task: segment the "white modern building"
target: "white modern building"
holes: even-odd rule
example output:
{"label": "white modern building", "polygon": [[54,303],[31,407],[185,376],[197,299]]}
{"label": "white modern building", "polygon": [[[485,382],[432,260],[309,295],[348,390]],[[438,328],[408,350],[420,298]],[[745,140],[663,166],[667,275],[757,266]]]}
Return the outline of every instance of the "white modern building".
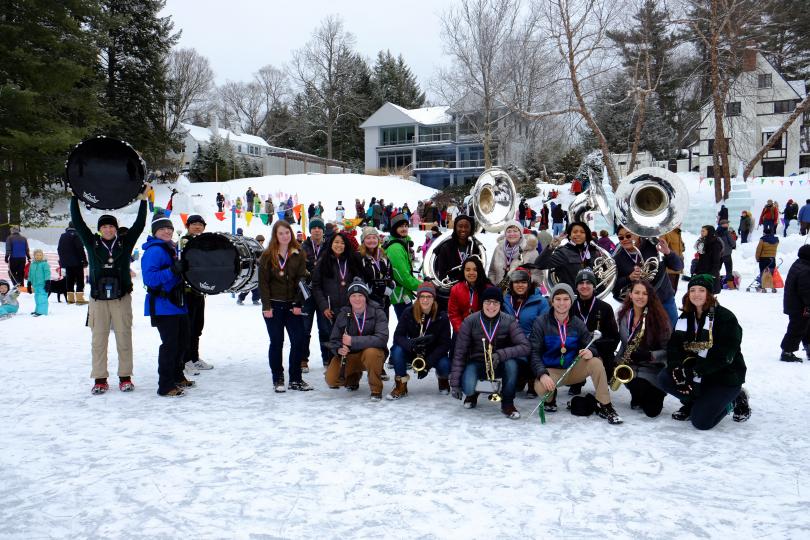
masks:
{"label": "white modern building", "polygon": [[[729,161],[734,175],[738,163],[747,163],[779,128],[806,96],[805,81],[787,81],[764,56],[753,49],[744,50],[742,71],[732,84],[726,100],[724,114],[725,130],[729,147]],[[784,176],[798,173],[802,169],[810,167],[810,118],[806,113],[792,124],[788,130],[755,167],[752,174],[756,176]],[[697,163],[700,173],[708,178],[714,176],[712,154],[713,156],[715,127],[713,106],[710,101],[701,110],[702,121],[699,129],[698,158]]]}

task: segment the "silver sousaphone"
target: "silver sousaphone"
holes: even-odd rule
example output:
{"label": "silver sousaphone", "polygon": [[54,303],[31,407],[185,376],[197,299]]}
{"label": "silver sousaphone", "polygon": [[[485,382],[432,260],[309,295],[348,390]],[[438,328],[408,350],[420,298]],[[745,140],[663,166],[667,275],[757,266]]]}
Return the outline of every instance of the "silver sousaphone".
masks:
{"label": "silver sousaphone", "polygon": [[[470,192],[471,200],[471,205],[476,223],[489,232],[500,232],[505,229],[509,221],[513,220],[517,210],[518,201],[517,192],[511,174],[497,166],[486,170],[480,175]],[[423,267],[425,278],[431,280],[437,288],[448,290],[459,280],[446,276],[439,280],[435,270],[436,252],[442,244],[451,238],[453,230],[449,230],[444,233],[431,244],[425,255]],[[488,269],[486,249],[474,235],[470,238],[480,249],[483,268]]]}

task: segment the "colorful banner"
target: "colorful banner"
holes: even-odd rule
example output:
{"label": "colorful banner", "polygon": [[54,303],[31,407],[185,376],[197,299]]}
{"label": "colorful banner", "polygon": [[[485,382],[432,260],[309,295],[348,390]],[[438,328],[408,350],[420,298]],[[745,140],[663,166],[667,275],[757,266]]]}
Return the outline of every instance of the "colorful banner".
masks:
{"label": "colorful banner", "polygon": [[269,220],[269,214],[264,213],[260,213],[259,216],[261,220],[264,225],[267,225]]}
{"label": "colorful banner", "polygon": [[188,216],[188,214],[186,213],[180,213],[181,218],[183,225],[183,226],[187,228],[187,224],[186,224]]}
{"label": "colorful banner", "polygon": [[301,215],[304,209],[303,204],[300,204],[293,207],[293,213],[296,220],[296,221],[300,221],[301,217]]}
{"label": "colorful banner", "polygon": [[252,220],[253,214],[253,212],[247,211],[245,214],[245,219],[248,226],[249,226]]}
{"label": "colorful banner", "polygon": [[712,179],[708,179],[708,183],[711,187],[713,184],[714,180]]}
{"label": "colorful banner", "polygon": [[225,217],[225,213],[223,212],[217,212],[213,215],[220,221],[224,221]]}

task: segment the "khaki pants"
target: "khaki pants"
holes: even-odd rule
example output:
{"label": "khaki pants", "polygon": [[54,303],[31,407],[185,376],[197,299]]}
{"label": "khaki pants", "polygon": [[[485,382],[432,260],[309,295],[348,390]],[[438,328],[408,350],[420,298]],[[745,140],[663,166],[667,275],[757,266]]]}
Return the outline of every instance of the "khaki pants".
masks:
{"label": "khaki pants", "polygon": [[109,337],[111,326],[114,331],[118,356],[118,377],[131,377],[133,369],[132,326],[133,320],[131,293],[117,300],[103,300],[89,299],[89,323],[92,333],[92,366],[91,379],[108,378],[108,361],[107,354]]}
{"label": "khaki pants", "polygon": [[[580,360],[568,374],[564,382],[569,385],[584,382],[589,376],[596,390],[596,400],[603,404],[607,404],[611,402],[607,376],[601,358],[595,357],[588,360]],[[556,368],[547,368],[549,375],[555,383],[560,379],[565,371],[564,369]],[[539,380],[535,380],[534,385],[535,391],[541,396],[546,392]]]}
{"label": "khaki pants", "polygon": [[383,390],[383,383],[380,377],[383,369],[384,355],[383,350],[376,348],[369,348],[359,352],[351,353],[346,356],[345,382],[340,380],[340,367],[341,361],[338,356],[334,356],[331,360],[326,372],[326,382],[331,387],[337,387],[343,384],[347,386],[358,385],[364,370],[368,372],[368,380],[371,393],[381,394]]}

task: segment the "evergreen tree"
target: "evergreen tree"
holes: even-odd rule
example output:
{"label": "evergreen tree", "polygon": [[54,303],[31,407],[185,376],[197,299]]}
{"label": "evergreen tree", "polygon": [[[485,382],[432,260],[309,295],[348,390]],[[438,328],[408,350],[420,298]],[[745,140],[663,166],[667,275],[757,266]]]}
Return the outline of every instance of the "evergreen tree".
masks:
{"label": "evergreen tree", "polygon": [[103,118],[97,97],[100,82],[94,69],[97,52],[93,34],[87,30],[100,12],[92,0],[68,0],[60,2],[43,2],[35,0],[0,0],[0,123],[0,240],[7,236],[10,224],[41,225],[49,219],[50,199],[58,189],[58,179],[63,171],[65,158],[71,147],[94,131]]}
{"label": "evergreen tree", "polygon": [[165,5],[165,0],[101,0],[103,13],[98,29],[101,37],[101,68],[105,86],[104,105],[112,120],[107,127],[107,134],[125,139],[144,155],[150,165],[159,165],[163,160],[167,151],[178,143],[174,135],[167,132],[165,113],[167,92],[167,80],[166,61],[171,48],[179,38],[179,33],[173,34],[173,24],[169,17],[160,17],[159,13]]}
{"label": "evergreen tree", "polygon": [[401,54],[397,59],[389,51],[379,51],[371,76],[371,87],[373,104],[372,108],[376,110],[387,101],[407,109],[419,108],[425,104],[425,93],[421,91],[416,78],[406,64]]}
{"label": "evergreen tree", "polygon": [[561,156],[555,165],[555,172],[565,174],[567,178],[572,178],[576,175],[582,161],[582,153],[576,148],[571,148],[570,150]]}

